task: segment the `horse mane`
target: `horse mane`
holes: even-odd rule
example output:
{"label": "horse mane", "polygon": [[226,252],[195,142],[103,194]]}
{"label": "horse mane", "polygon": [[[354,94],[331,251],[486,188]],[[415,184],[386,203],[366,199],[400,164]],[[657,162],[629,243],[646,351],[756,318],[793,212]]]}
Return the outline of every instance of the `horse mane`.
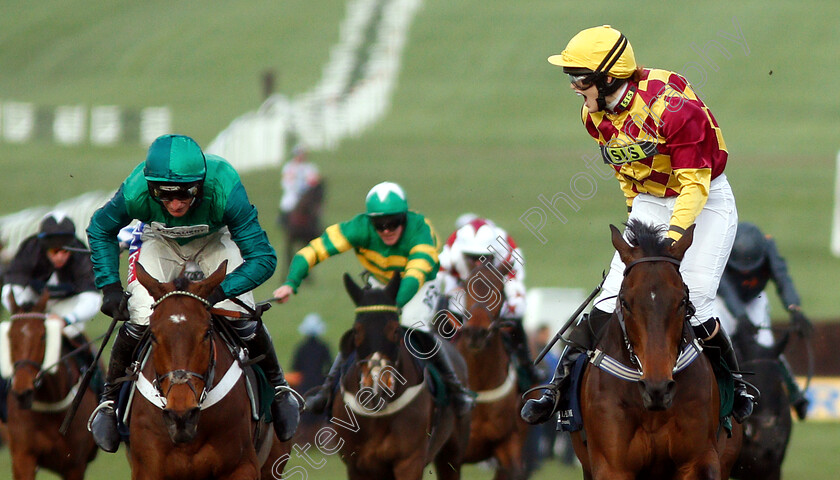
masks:
{"label": "horse mane", "polygon": [[669,252],[670,243],[665,235],[666,229],[664,226],[647,223],[637,219],[631,219],[626,223],[627,229],[628,244],[640,247],[645,256],[672,256]]}
{"label": "horse mane", "polygon": [[183,275],[181,275],[174,280],[173,283],[176,290],[186,290],[188,285],[191,283],[190,280]]}

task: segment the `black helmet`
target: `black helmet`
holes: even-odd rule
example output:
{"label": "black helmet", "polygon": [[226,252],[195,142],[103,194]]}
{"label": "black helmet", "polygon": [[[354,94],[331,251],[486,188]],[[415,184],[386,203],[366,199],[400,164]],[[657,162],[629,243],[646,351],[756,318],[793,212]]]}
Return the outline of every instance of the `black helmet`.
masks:
{"label": "black helmet", "polygon": [[756,225],[746,222],[741,222],[738,226],[736,235],[728,263],[728,265],[737,270],[746,272],[756,269],[764,263],[767,252],[767,240],[765,236]]}
{"label": "black helmet", "polygon": [[74,223],[64,212],[58,211],[53,211],[44,216],[40,224],[37,236],[46,249],[62,248],[72,242],[75,237],[76,229]]}

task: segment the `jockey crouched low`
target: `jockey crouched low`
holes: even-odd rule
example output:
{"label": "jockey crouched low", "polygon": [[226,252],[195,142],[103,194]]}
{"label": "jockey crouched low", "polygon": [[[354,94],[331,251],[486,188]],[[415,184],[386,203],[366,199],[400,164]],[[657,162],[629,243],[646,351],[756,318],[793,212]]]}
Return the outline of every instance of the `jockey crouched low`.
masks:
{"label": "jockey crouched low", "polygon": [[[112,349],[103,399],[91,418],[91,431],[98,446],[108,452],[116,452],[120,442],[115,411],[119,390],[132,360],[133,353],[148,327],[153,299],[134,277],[135,266],[138,261],[147,272],[160,281],[171,281],[180,274],[187,262],[194,262],[206,275],[228,260],[228,272],[224,280],[207,298],[209,304],[228,310],[244,311],[242,307],[228,300],[235,297],[252,309],[255,305],[251,291],[272,276],[276,266],[276,255],[259,223],[256,209],[250,202],[237,173],[229,163],[220,157],[203,153],[193,139],[180,135],[163,135],[150,146],[146,160],[135,168],[109,202],[95,212],[87,229],[96,284],[105,293],[101,311],[115,319],[127,321],[119,330]],[[271,411],[277,436],[285,442],[294,434],[299,418],[299,405],[283,375],[268,331],[254,320],[233,320],[232,324],[248,348],[251,357],[266,356],[258,363],[276,391]],[[139,239],[143,244],[129,255],[128,282],[125,292],[120,281],[118,232],[135,219],[145,223]]]}
{"label": "jockey crouched low", "polygon": [[[436,340],[428,331],[436,301],[434,280],[439,268],[438,239],[430,221],[421,214],[408,209],[408,204],[403,188],[393,182],[383,182],[374,186],[366,196],[366,212],[355,216],[350,220],[328,227],[324,233],[296,253],[289,267],[287,279],[274,293],[275,299],[284,304],[298,290],[312,267],[330,257],[353,249],[369,276],[369,283],[383,287],[393,275],[402,275],[396,302],[401,311],[401,325],[415,329],[411,336],[422,342],[421,351],[429,351]],[[438,370],[458,415],[467,415],[474,405],[473,398],[455,374],[450,359],[440,348],[429,360]],[[323,385],[316,391],[306,397],[306,411],[312,413],[324,413],[339,378],[341,367],[345,360],[340,350]]]}
{"label": "jockey crouched low", "polygon": [[499,317],[511,323],[511,330],[505,337],[506,344],[517,367],[530,377],[528,383],[535,381],[539,376],[536,372],[532,362],[527,337],[522,324],[526,309],[525,262],[521,251],[512,237],[504,230],[491,221],[471,214],[466,214],[461,216],[456,224],[458,228],[450,235],[440,254],[440,271],[437,278],[441,299],[437,309],[445,309],[457,317],[463,315],[463,289],[471,271],[485,262],[490,262],[499,269],[505,262],[512,268],[505,278],[503,303],[500,310]]}

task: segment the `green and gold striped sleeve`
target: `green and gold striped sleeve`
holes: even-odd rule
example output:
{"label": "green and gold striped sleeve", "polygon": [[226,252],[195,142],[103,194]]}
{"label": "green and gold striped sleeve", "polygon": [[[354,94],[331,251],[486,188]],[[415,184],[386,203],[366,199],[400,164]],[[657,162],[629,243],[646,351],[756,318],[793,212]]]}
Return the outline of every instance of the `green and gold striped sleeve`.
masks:
{"label": "green and gold striped sleeve", "polygon": [[295,255],[289,267],[289,272],[285,284],[290,285],[296,291],[302,281],[308,274],[310,269],[319,263],[334,255],[350,250],[352,246],[342,230],[342,224],[335,224],[328,227],[321,236],[313,240],[307,245],[299,250]]}

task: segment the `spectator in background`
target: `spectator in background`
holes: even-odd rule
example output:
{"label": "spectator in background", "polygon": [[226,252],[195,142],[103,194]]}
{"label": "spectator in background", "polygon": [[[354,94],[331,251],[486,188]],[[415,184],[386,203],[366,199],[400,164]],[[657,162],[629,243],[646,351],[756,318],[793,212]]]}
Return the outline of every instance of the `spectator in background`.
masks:
{"label": "spectator in background", "polygon": [[[303,338],[295,349],[292,360],[292,370],[287,376],[290,383],[297,391],[304,393],[323,384],[333,360],[329,347],[322,338],[327,327],[318,313],[309,313],[304,318],[297,330]],[[298,438],[306,442],[311,442],[317,427],[324,417],[307,412],[302,415]]]}
{"label": "spectator in background", "polygon": [[298,144],[293,148],[292,159],[286,162],[282,168],[281,175],[281,182],[282,194],[279,205],[280,212],[278,222],[280,226],[286,233],[286,265],[290,264],[298,245],[302,246],[320,235],[322,230],[320,218],[324,192],[324,183],[316,165],[308,160],[308,151],[304,145]]}
{"label": "spectator in background", "polygon": [[[814,328],[802,311],[800,297],[788,272],[787,263],[779,253],[772,237],[763,233],[755,224],[741,221],[738,226],[732,250],[719,286],[715,306],[723,327],[738,336],[747,335],[754,338],[759,345],[772,348],[774,341],[771,329],[770,308],[767,296],[763,293],[769,281],[773,281],[781,301],[791,316],[791,321],[803,336],[809,336]],[[791,404],[800,420],[806,417],[809,402],[796,383],[788,363],[782,354],[780,358]]]}

